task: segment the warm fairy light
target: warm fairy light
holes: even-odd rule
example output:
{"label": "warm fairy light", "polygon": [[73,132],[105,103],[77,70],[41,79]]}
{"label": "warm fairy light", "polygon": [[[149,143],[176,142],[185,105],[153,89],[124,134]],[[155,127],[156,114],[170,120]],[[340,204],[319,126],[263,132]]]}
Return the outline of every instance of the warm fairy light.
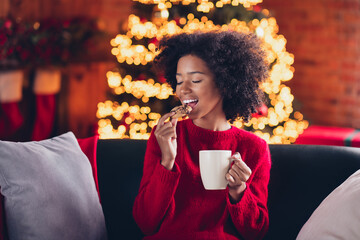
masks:
{"label": "warm fairy light", "polygon": [[140,22],[140,18],[134,15],[129,15],[129,31],[131,36],[118,34],[116,38],[111,40],[111,44],[113,48],[111,53],[117,57],[118,62],[123,63],[139,65],[140,64],[145,65],[153,60],[155,56],[155,52],[156,48],[154,44],[150,44],[146,47],[142,45],[132,45],[132,37],[139,39],[147,38],[151,39],[155,38],[159,39],[168,34],[173,34],[181,32],[181,28],[177,26],[175,21],[165,22],[160,27],[151,22],[146,22],[144,23]]}
{"label": "warm fairy light", "polygon": [[160,99],[165,99],[169,98],[169,96],[173,95],[173,91],[171,87],[166,83],[165,84],[155,83],[154,79],[150,78],[146,80],[132,80],[132,77],[130,75],[126,75],[123,79],[118,72],[114,72],[108,71],[107,75],[109,87],[114,89],[115,94],[119,95],[123,93],[131,94],[135,97],[139,99],[144,97],[148,98],[153,97]]}
{"label": "warm fairy light", "polygon": [[[131,106],[127,103],[120,104],[116,102],[106,101],[104,103],[100,102],[98,105],[97,116],[100,119],[98,123],[99,127],[99,133],[101,138],[120,138],[143,139],[148,139],[150,135],[148,130],[152,128],[156,125],[159,118],[159,114],[152,113],[150,108],[146,106],[145,107],[141,107],[137,105]],[[126,116],[123,123],[118,126],[118,128],[114,128],[109,119],[104,119],[109,116],[113,116],[118,122]],[[127,126],[130,126],[130,130],[127,136],[126,131]],[[149,123],[145,123],[147,119],[150,119]]]}
{"label": "warm fairy light", "polygon": [[157,6],[160,10],[164,10],[168,9],[172,7],[172,4],[177,4],[188,5],[193,3],[197,3],[197,11],[207,13],[215,7],[220,8],[224,6],[222,5],[230,4],[234,6],[239,6],[237,5],[242,4],[245,8],[249,8],[262,2],[262,0],[224,0],[216,1],[215,5],[212,1],[206,0],[153,0],[133,0],[139,2],[143,4],[157,4]]}
{"label": "warm fairy light", "polygon": [[[284,36],[277,35],[278,26],[274,18],[255,19],[247,23],[236,19],[231,20],[229,24],[221,26],[216,25],[206,17],[202,17],[199,21],[191,12],[186,18],[180,18],[181,27],[174,21],[163,20],[157,23],[140,21],[139,16],[129,15],[127,35],[117,35],[110,43],[113,48],[111,53],[116,56],[119,62],[138,65],[145,65],[153,60],[156,54],[156,46],[151,40],[148,46],[138,45],[133,45],[133,40],[146,38],[152,40],[157,40],[166,35],[170,35],[182,32],[192,32],[198,30],[206,31],[219,30],[227,30],[245,32],[254,32],[263,42],[263,47],[267,53],[267,61],[272,64],[269,77],[262,87],[265,93],[269,95],[269,105],[267,115],[256,118],[252,118],[249,122],[244,124],[240,119],[232,124],[238,128],[251,127],[255,130],[255,134],[264,139],[269,143],[293,143],[299,135],[308,127],[308,123],[300,112],[293,113],[294,119],[290,119],[293,112],[292,104],[294,97],[291,93],[291,89],[282,83],[293,79],[294,68],[290,65],[294,64],[294,56],[286,51],[286,40]],[[151,130],[155,125],[161,114],[151,112],[150,108],[144,109],[137,106],[131,106],[127,103],[120,104],[115,102],[107,101],[103,103],[99,103],[97,115],[99,119],[99,130],[100,138],[127,138],[148,139]],[[122,76],[117,72],[107,72],[108,83],[116,95],[130,94],[146,103],[153,97],[160,99],[166,99],[173,95],[172,90],[167,84],[161,84],[150,78],[145,80],[133,80],[130,75]],[[228,4],[252,4],[251,1],[239,0],[221,0],[214,4],[218,7]],[[210,9],[211,1],[199,0],[199,11]],[[110,120],[106,119],[109,115],[122,123],[114,130]],[[170,3],[166,1],[157,0],[156,4],[162,4],[160,9],[165,9]],[[267,126],[274,128],[272,133],[262,131]],[[188,4],[192,1],[182,1],[182,4]],[[265,8],[262,13],[269,14]],[[171,0],[172,5],[177,1]]]}
{"label": "warm fairy light", "polygon": [[121,77],[119,73],[112,72],[108,71],[106,75],[108,80],[108,85],[112,88],[119,87],[121,83]]}

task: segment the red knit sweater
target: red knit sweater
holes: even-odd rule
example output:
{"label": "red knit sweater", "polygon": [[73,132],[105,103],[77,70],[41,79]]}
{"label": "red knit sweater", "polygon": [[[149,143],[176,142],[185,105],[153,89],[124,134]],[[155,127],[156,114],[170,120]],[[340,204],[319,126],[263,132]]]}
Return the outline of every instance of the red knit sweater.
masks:
{"label": "red knit sweater", "polygon": [[[226,131],[212,131],[195,126],[189,118],[188,120],[178,122],[177,129],[177,154],[173,170],[169,171],[161,165],[161,151],[153,132],[148,140],[144,163],[144,169],[139,192],[134,204],[133,211],[134,219],[145,234],[145,239],[177,239],[181,240],[188,239],[261,239],[268,229],[267,188],[269,180],[271,163],[269,149],[265,141],[251,133],[234,127]],[[247,183],[247,187],[240,201],[235,204],[230,203],[228,190],[205,190],[201,181],[199,166],[199,150],[229,150],[240,153],[244,162],[252,169],[252,174]]]}

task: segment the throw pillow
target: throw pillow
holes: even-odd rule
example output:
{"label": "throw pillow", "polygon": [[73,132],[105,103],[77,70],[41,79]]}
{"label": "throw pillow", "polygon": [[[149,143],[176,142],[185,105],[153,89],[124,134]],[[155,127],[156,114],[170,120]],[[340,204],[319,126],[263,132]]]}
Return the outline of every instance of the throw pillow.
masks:
{"label": "throw pillow", "polygon": [[359,170],[353,174],[330,194],[326,197],[303,226],[296,239],[299,240],[309,240],[315,239],[319,240],[346,239],[360,239],[360,209],[359,205],[360,195],[360,170]]}
{"label": "throw pillow", "polygon": [[98,240],[106,239],[106,231],[104,217],[96,189],[89,161],[81,150],[74,134],[70,132],[60,136],[37,142],[20,143],[0,141],[0,182],[1,192],[4,197],[5,212],[9,238],[13,240],[21,239],[26,240],[61,240],[65,239],[72,240]]}
{"label": "throw pillow", "polygon": [[[77,139],[77,140],[82,151],[84,152],[88,159],[91,165],[94,179],[98,193],[100,199],[99,190],[97,172],[97,162],[96,158],[97,150],[98,135],[94,135],[94,136],[82,139]],[[1,187],[0,190],[0,240],[7,240],[8,238],[5,216],[3,205],[3,197],[1,193]]]}

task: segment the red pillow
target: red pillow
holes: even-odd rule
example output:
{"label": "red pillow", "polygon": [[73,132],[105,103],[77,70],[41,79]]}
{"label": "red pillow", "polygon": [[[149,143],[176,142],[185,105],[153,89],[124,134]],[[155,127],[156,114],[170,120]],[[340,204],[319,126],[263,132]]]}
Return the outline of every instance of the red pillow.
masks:
{"label": "red pillow", "polygon": [[99,138],[98,135],[83,139],[77,139],[80,146],[82,150],[88,158],[91,165],[94,179],[96,186],[97,191],[100,199],[99,188],[98,184],[97,165],[96,152],[97,154],[97,143]]}
{"label": "red pillow", "polygon": [[[91,165],[94,179],[96,186],[97,191],[100,199],[99,188],[98,184],[97,167],[96,154],[97,148],[98,136],[94,136],[88,138],[82,139],[78,139],[78,143],[79,143],[81,149],[87,157],[88,158]],[[6,227],[5,214],[3,206],[4,202],[3,201],[3,197],[0,193],[0,240],[8,240],[7,229]]]}

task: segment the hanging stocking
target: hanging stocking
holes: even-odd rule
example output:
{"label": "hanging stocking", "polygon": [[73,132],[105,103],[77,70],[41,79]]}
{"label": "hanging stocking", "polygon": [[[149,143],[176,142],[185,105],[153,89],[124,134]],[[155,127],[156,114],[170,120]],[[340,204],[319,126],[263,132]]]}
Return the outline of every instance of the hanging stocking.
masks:
{"label": "hanging stocking", "polygon": [[60,70],[56,69],[42,69],[36,71],[34,82],[33,91],[36,96],[36,116],[32,136],[32,140],[37,141],[46,139],[50,137],[53,129],[56,111],[56,94],[60,91],[61,83],[61,74]]}
{"label": "hanging stocking", "polygon": [[0,126],[0,139],[6,138],[10,136],[18,130],[23,123],[23,117],[19,109],[19,105],[18,104],[22,97],[23,72],[20,70],[14,70],[12,71],[0,72]]}

